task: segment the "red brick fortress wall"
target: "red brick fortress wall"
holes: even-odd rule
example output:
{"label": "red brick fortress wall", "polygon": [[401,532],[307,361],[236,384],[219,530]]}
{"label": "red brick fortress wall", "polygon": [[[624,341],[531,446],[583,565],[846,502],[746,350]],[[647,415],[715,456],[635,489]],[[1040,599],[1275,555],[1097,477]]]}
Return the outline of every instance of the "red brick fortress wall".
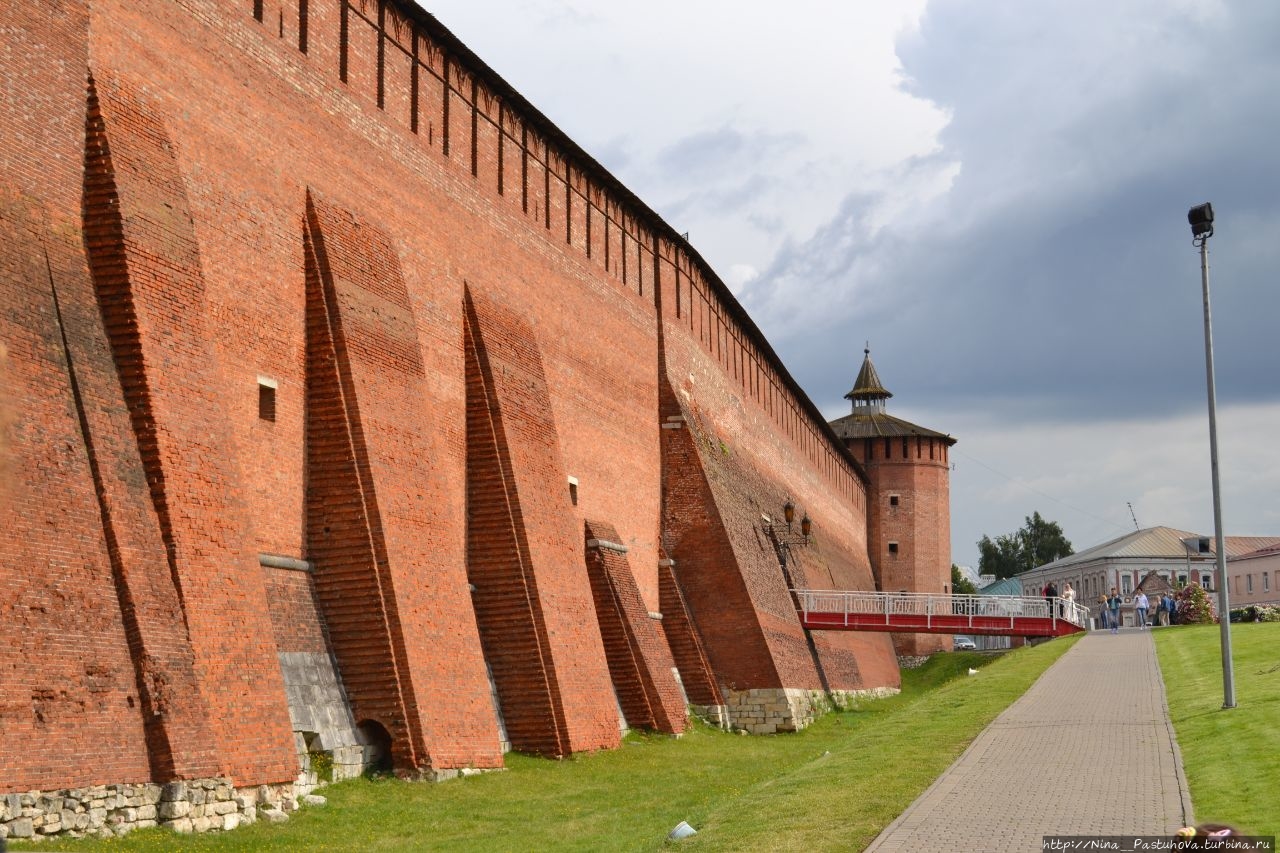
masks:
{"label": "red brick fortress wall", "polygon": [[[500,718],[515,749],[557,756],[619,743],[618,698],[630,724],[680,732],[686,723],[673,663],[694,705],[730,708],[752,690],[793,692],[796,702],[897,686],[897,668],[886,636],[801,631],[790,587],[871,589],[865,479],[728,291],[685,241],[430,17],[398,0],[106,0],[29,5],[0,0],[0,11],[25,29],[0,55],[7,131],[0,141],[0,343],[6,348],[5,490],[0,509],[0,644],[17,651],[0,662],[0,723],[31,747],[0,754],[0,785],[6,790],[227,776],[235,786],[291,783],[300,768],[280,655],[331,655],[354,721],[386,729],[397,771],[429,775],[501,766]],[[764,514],[778,520],[788,497],[814,519],[814,539],[782,566]],[[263,568],[260,553],[294,569]]]}
{"label": "red brick fortress wall", "polygon": [[500,764],[488,686],[463,565],[434,559],[451,544],[450,527],[435,511],[445,504],[428,502],[433,460],[439,456],[432,420],[423,407],[431,400],[409,294],[391,240],[379,229],[309,195],[307,225],[309,312],[307,551],[316,563],[317,588],[357,718],[378,722],[391,733],[399,766],[443,769]]}
{"label": "red brick fortress wall", "polygon": [[[888,638],[848,633],[809,633],[800,628],[791,589],[870,589],[874,587],[866,550],[866,486],[861,472],[719,282],[670,244],[671,252],[661,252],[657,272],[661,292],[664,438],[664,545],[715,672],[730,691],[777,689],[849,691],[897,688],[898,672]],[[786,569],[782,567],[777,546],[782,531],[771,531],[770,523],[783,524],[783,504],[790,498],[802,512],[810,514],[816,531],[810,543],[788,548]]]}
{"label": "red brick fortress wall", "polygon": [[[514,747],[555,756],[618,745],[617,714],[585,564],[578,554],[578,533],[572,526],[571,499],[558,449],[558,427],[553,418],[540,350],[529,324],[509,309],[468,291],[466,296],[469,402],[468,564],[477,616],[511,740]],[[536,703],[540,713],[528,713]]]}
{"label": "red brick fortress wall", "polygon": [[209,733],[207,705],[193,673],[193,656],[117,370],[103,329],[81,229],[85,166],[88,9],[85,3],[32,6],[5,2],[0,13],[12,26],[0,59],[6,128],[0,152],[0,338],[9,358],[0,450],[0,642],[13,653],[0,668],[0,726],[10,747],[0,750],[0,778],[10,790],[217,773],[220,762]]}
{"label": "red brick fortress wall", "polygon": [[675,665],[670,646],[658,620],[665,619],[664,614],[647,612],[626,557],[627,549],[616,540],[620,538],[610,524],[588,521],[586,525],[586,559],[597,616],[615,692],[629,726],[676,733],[682,732],[689,726],[685,703],[675,678]]}
{"label": "red brick fortress wall", "polygon": [[[769,412],[715,365],[707,351],[677,321],[664,324],[664,356],[671,385],[664,432],[664,547],[674,562],[673,572],[688,604],[713,670],[728,690],[787,689],[823,691],[859,691],[898,687],[898,669],[888,637],[848,632],[806,633],[800,626],[791,589],[874,589],[866,548],[863,481],[838,448],[838,440],[822,434],[813,420],[786,404],[777,409],[785,419],[795,415],[798,441],[779,431]],[[790,498],[797,506],[796,535],[802,511],[811,515],[815,532],[809,545],[791,545],[784,570],[769,523],[783,527],[783,504]],[[805,459],[806,447],[811,441],[820,459],[839,459],[828,468]],[[765,385],[782,398],[790,389]]]}

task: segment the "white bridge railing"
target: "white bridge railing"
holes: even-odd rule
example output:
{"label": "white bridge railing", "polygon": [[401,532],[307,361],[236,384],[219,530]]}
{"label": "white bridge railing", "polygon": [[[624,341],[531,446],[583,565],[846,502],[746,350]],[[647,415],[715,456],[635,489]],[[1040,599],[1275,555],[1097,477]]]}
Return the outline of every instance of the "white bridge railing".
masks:
{"label": "white bridge railing", "polygon": [[[924,624],[929,627],[935,617],[947,617],[939,620],[939,627],[961,633],[960,628],[981,618],[983,625],[989,627],[993,618],[1008,618],[1011,628],[1015,619],[1036,618],[1056,623],[1059,619],[1081,628],[1088,628],[1089,609],[1059,597],[1052,602],[1042,597],[956,595],[920,593],[893,593],[862,591],[793,590],[802,613],[883,615],[885,624],[892,624],[891,616],[909,616],[924,617]],[[969,617],[957,626],[956,617]]]}

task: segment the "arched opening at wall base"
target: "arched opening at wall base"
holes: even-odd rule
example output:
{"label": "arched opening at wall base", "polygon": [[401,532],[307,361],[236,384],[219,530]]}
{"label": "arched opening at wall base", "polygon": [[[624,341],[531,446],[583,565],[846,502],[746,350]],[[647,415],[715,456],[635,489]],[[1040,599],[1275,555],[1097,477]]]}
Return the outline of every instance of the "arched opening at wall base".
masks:
{"label": "arched opening at wall base", "polygon": [[363,720],[357,724],[357,738],[363,749],[362,763],[366,774],[387,774],[393,771],[393,745],[392,738],[385,726],[375,720]]}

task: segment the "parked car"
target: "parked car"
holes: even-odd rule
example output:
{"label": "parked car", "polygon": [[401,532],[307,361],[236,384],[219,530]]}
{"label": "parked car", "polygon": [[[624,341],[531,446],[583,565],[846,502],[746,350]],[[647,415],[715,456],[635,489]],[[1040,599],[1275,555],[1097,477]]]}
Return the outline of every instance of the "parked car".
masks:
{"label": "parked car", "polygon": [[964,636],[954,636],[954,649],[957,651],[972,650],[976,650],[976,644],[971,638]]}

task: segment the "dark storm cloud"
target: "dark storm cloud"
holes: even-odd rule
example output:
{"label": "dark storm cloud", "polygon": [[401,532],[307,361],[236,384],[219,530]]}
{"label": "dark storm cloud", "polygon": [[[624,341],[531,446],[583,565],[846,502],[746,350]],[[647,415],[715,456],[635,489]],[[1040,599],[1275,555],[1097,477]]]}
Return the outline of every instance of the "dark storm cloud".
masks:
{"label": "dark storm cloud", "polygon": [[748,304],[770,302],[770,288],[804,288],[827,295],[828,303],[775,339],[778,351],[821,406],[834,406],[851,381],[863,340],[869,337],[883,377],[896,394],[942,406],[1003,408],[1019,418],[1065,419],[1169,413],[1204,404],[1203,332],[1198,262],[1184,214],[1189,206],[1211,199],[1218,214],[1218,235],[1210,243],[1219,398],[1224,402],[1280,400],[1280,338],[1271,329],[1280,304],[1280,157],[1276,153],[1280,121],[1280,4],[1231,4],[1219,10],[1168,6],[991,3],[931,2],[921,30],[898,50],[913,92],[952,111],[939,156],[961,162],[961,171],[935,213],[924,221],[896,220],[875,233],[868,225],[875,200],[853,197],[811,241],[786,247],[743,298]]}

